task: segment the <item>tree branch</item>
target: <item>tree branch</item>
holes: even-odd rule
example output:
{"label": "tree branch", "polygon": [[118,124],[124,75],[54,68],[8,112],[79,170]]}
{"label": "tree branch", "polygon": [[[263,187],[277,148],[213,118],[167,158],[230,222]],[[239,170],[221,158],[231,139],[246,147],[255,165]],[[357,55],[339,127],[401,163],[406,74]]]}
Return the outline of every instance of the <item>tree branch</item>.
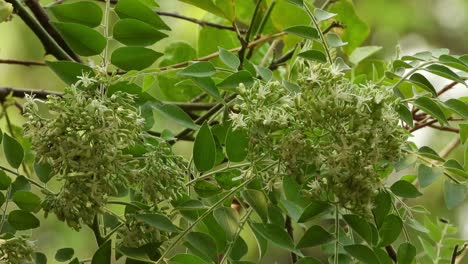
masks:
{"label": "tree branch", "polygon": [[68,45],[62,37],[54,27],[50,24],[48,16],[46,12],[37,0],[25,0],[25,3],[29,8],[42,26],[47,32],[65,52],[77,62],[81,62],[80,58]]}
{"label": "tree branch", "polygon": [[9,59],[0,59],[0,64],[9,64],[14,65],[31,66],[47,66],[44,62],[36,61],[25,61]]}
{"label": "tree branch", "polygon": [[[293,241],[294,241],[294,234],[293,230],[291,217],[288,215],[286,216],[285,227],[287,232]],[[296,263],[297,261],[297,256],[294,252],[290,252],[292,263]]]}
{"label": "tree branch", "polygon": [[16,13],[18,14],[25,23],[33,32],[39,39],[44,47],[47,54],[51,54],[55,56],[59,60],[73,60],[57,43],[47,32],[39,23],[26,9],[19,0],[5,0],[12,4]]}
{"label": "tree branch", "polygon": [[435,125],[431,124],[430,126],[429,124],[429,127],[443,131],[458,133],[461,131],[457,128],[448,127]]}
{"label": "tree branch", "polygon": [[215,23],[207,21],[189,17],[175,13],[171,12],[155,11],[158,15],[162,16],[171,17],[191,22],[199,25],[203,27],[208,26],[206,27],[211,27],[223,30],[226,30],[235,31],[235,29],[233,26],[229,26]]}

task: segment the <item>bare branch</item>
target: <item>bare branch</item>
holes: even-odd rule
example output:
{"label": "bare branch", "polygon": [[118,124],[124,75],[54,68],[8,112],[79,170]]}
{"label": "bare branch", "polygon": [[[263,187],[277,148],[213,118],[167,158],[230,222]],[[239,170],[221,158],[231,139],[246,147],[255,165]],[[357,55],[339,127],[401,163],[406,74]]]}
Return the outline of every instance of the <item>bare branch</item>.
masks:
{"label": "bare branch", "polygon": [[27,61],[8,59],[0,59],[0,64],[9,64],[14,65],[31,66],[46,66],[46,63],[38,61]]}
{"label": "bare branch", "polygon": [[235,31],[235,29],[233,26],[229,26],[215,23],[207,21],[189,17],[175,13],[170,12],[156,11],[157,14],[161,16],[171,17],[191,22],[199,25],[203,27],[208,26],[206,27],[211,27],[219,29],[226,30]]}

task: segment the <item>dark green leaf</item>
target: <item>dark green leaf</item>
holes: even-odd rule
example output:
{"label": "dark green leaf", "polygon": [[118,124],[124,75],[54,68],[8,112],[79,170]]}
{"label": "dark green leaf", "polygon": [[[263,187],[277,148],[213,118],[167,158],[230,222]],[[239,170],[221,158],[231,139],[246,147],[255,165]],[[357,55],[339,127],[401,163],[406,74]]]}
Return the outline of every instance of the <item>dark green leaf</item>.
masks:
{"label": "dark green leaf", "polygon": [[251,189],[248,189],[241,192],[241,195],[246,201],[255,211],[260,217],[265,224],[268,220],[268,201],[264,193],[260,191]]}
{"label": "dark green leaf", "polygon": [[111,63],[123,70],[129,71],[134,70],[142,70],[152,65],[158,58],[162,56],[162,54],[151,49],[140,47],[120,47],[112,52],[111,59]]}
{"label": "dark green leaf", "polygon": [[443,175],[443,169],[435,167],[429,167],[423,164],[420,164],[418,170],[418,179],[421,187],[424,188],[428,186],[434,182],[441,176]]}
{"label": "dark green leaf", "polygon": [[356,65],[360,63],[360,62],[376,53],[382,49],[382,47],[380,46],[365,46],[363,47],[359,47],[357,48],[350,54],[349,59],[350,62]]}
{"label": "dark green leaf", "polygon": [[463,203],[466,197],[467,190],[465,185],[455,183],[450,180],[446,180],[444,184],[444,193],[445,203],[448,209],[453,209],[455,208],[462,203]]}
{"label": "dark green leaf", "polygon": [[134,218],[144,222],[149,225],[154,227],[159,230],[167,232],[177,232],[179,231],[177,227],[173,224],[171,220],[165,216],[161,214],[154,213],[148,214],[139,214],[133,215]]}
{"label": "dark green leaf", "polygon": [[439,57],[439,61],[445,65],[462,71],[464,72],[468,72],[468,65],[467,65],[462,61],[461,60],[449,55],[445,54],[444,54]]}
{"label": "dark green leaf", "polygon": [[154,104],[154,109],[158,111],[159,113],[165,117],[170,119],[176,123],[187,128],[189,128],[195,130],[199,128],[199,126],[195,124],[188,114],[179,107],[175,105],[169,104],[165,104],[157,105],[159,104]]}
{"label": "dark green leaf", "polygon": [[436,64],[434,64],[425,68],[427,71],[434,74],[450,80],[459,82],[463,84],[464,84],[464,80],[450,69],[444,66]]}
{"label": "dark green leaf", "polygon": [[0,169],[0,190],[7,190],[10,185],[12,181],[10,177],[6,174],[4,170]]}
{"label": "dark green leaf", "polygon": [[248,250],[248,246],[245,241],[241,236],[238,236],[235,242],[234,243],[231,253],[229,256],[232,260],[240,260],[243,256],[247,254]]}
{"label": "dark green leaf", "polygon": [[238,228],[239,219],[239,215],[235,209],[228,207],[220,207],[216,209],[215,209],[213,213],[214,217],[218,223],[224,230],[226,233],[228,240],[231,241],[234,239]]}
{"label": "dark green leaf", "polygon": [[171,258],[169,261],[170,264],[207,264],[209,263],[205,261],[197,256],[188,254],[178,254]]}
{"label": "dark green leaf", "polygon": [[149,24],[158,29],[170,30],[170,29],[152,9],[138,0],[119,0],[116,6],[115,5],[114,11],[118,14],[120,18],[131,18],[139,20]]}
{"label": "dark green leaf", "polygon": [[204,259],[208,261],[215,261],[217,258],[217,254],[216,245],[212,238],[208,235],[204,233],[198,232],[191,232],[186,236],[186,240],[189,247],[192,251]]}
{"label": "dark green leaf", "polygon": [[287,250],[294,251],[295,251],[294,244],[287,232],[285,231],[283,227],[281,227],[271,224],[252,224],[252,227],[267,240],[272,242],[278,246]]}
{"label": "dark green leaf", "polygon": [[465,119],[468,119],[468,104],[459,100],[455,99],[450,99],[444,102],[445,106],[446,106],[454,112],[459,115]]}
{"label": "dark green leaf", "polygon": [[101,34],[95,30],[89,27],[83,25],[72,23],[55,22],[51,22],[61,35],[70,47],[77,53],[82,56],[91,56],[99,54],[103,51],[107,44],[107,40]]}
{"label": "dark green leaf", "polygon": [[317,39],[319,36],[318,32],[315,28],[308,26],[294,26],[284,30],[284,32],[291,34],[296,35],[303,38],[311,40]]}
{"label": "dark green leaf", "polygon": [[422,110],[432,116],[438,119],[439,122],[444,125],[448,125],[448,122],[442,110],[438,104],[431,99],[423,96],[424,97],[420,97],[414,101],[414,104],[420,108]]}
{"label": "dark green leaf", "polygon": [[194,143],[193,152],[193,160],[197,170],[201,172],[209,170],[215,165],[216,155],[216,145],[213,136],[209,127],[206,121],[201,127],[197,135]]}
{"label": "dark green leaf", "polygon": [[36,252],[34,255],[34,260],[36,264],[47,264],[47,259],[46,255],[40,252]]}
{"label": "dark green leaf", "polygon": [[208,181],[200,180],[199,182],[198,180],[194,186],[194,189],[199,196],[205,198],[213,196],[220,193],[222,191],[221,188],[212,183],[211,183]]}
{"label": "dark green leaf", "polygon": [[60,262],[64,262],[69,260],[74,256],[74,252],[75,253],[73,248],[62,248],[58,250],[55,255],[55,260],[59,261]]}
{"label": "dark green leaf", "polygon": [[80,63],[73,62],[69,61],[46,61],[46,63],[53,72],[61,79],[68,85],[74,84],[79,81],[78,76],[82,76],[83,74],[87,74],[91,77],[95,77],[93,70],[89,67]]}
{"label": "dark green leaf", "polygon": [[69,3],[61,4],[52,6],[48,10],[59,20],[63,22],[79,23],[90,27],[95,27],[100,26],[103,14],[102,10],[99,6],[94,3],[87,1],[79,1],[81,2]]}
{"label": "dark green leaf", "polygon": [[230,18],[217,6],[211,1],[213,0],[179,0],[181,1],[192,5],[209,12],[220,17],[223,17],[229,20]]}
{"label": "dark green leaf", "polygon": [[219,101],[222,102],[223,100],[215,83],[212,78],[208,77],[193,77],[192,79],[195,84],[196,84],[202,89],[210,95]]}
{"label": "dark green leaf", "polygon": [[226,153],[229,160],[233,162],[240,162],[244,160],[248,154],[249,140],[248,134],[243,130],[233,130],[231,127],[228,131],[226,138]]}
{"label": "dark green leaf", "polygon": [[334,236],[325,230],[320,226],[316,225],[314,225],[309,228],[304,234],[300,241],[298,242],[297,247],[298,248],[303,248],[316,246],[324,244],[334,240]]}
{"label": "dark green leaf", "polygon": [[444,167],[446,171],[456,175],[463,178],[468,179],[468,172],[465,171],[462,165],[458,163],[458,161],[451,159],[449,160],[448,160],[444,163]]}
{"label": "dark green leaf", "polygon": [[397,258],[397,263],[400,264],[411,264],[415,258],[416,256],[416,249],[412,244],[408,243],[403,243],[398,247]]}
{"label": "dark green leaf", "polygon": [[41,182],[46,183],[50,180],[53,175],[52,174],[52,168],[50,164],[46,162],[39,163],[35,162],[33,168],[34,166],[34,170],[37,176]]}
{"label": "dark green leaf", "polygon": [[389,193],[381,191],[376,197],[375,200],[375,206],[372,210],[375,220],[377,227],[380,227],[389,212],[391,208],[392,201]]}
{"label": "dark green leaf", "polygon": [[366,264],[373,264],[380,263],[375,253],[368,247],[364,245],[355,244],[357,245],[352,245],[344,246],[345,251],[358,260],[361,261]]}
{"label": "dark green leaf", "polygon": [[328,35],[327,33],[327,40],[329,44],[330,47],[335,48],[341,47],[346,45],[348,44],[347,42],[343,42],[339,36],[337,34],[333,33],[329,33]]}
{"label": "dark green leaf", "polygon": [[95,252],[92,258],[91,264],[111,264],[112,262],[111,255],[112,257],[112,240],[107,240],[104,244],[100,246],[98,250]]}
{"label": "dark green leaf", "polygon": [[300,259],[295,263],[298,264],[322,264],[322,262],[321,262],[317,259],[313,257],[305,257]]}
{"label": "dark green leaf", "polygon": [[20,166],[23,160],[24,156],[24,152],[23,148],[19,142],[5,133],[3,137],[3,148],[5,155],[6,159],[12,168],[18,169]]}
{"label": "dark green leaf", "polygon": [[182,71],[178,72],[178,74],[183,76],[198,77],[207,77],[211,76],[215,74],[216,70],[212,63],[208,62],[199,62],[191,65],[182,70]]}
{"label": "dark green leaf", "polygon": [[34,215],[29,212],[22,210],[14,210],[9,213],[8,217],[8,221],[12,227],[13,227],[17,230],[26,230],[36,228],[40,226],[40,222]]}
{"label": "dark green leaf", "polygon": [[372,245],[373,238],[372,235],[372,230],[368,222],[356,215],[347,214],[349,215],[343,215],[343,218],[350,227],[362,238],[370,245]]}
{"label": "dark green leaf", "polygon": [[391,244],[392,243],[397,239],[402,230],[403,224],[402,220],[397,216],[392,214],[391,214],[387,216],[379,229],[379,233],[380,239],[379,245],[380,247],[384,247]]}
{"label": "dark green leaf", "polygon": [[238,186],[240,183],[241,177],[238,177],[241,175],[241,171],[237,169],[230,169],[232,170],[228,170],[218,173],[215,174],[215,179],[219,186],[226,190],[232,189],[234,187]]}
{"label": "dark green leaf", "polygon": [[195,58],[196,56],[196,50],[189,44],[185,42],[173,42],[166,47],[164,51],[164,55],[160,63],[159,64],[160,67],[162,67],[183,62],[189,61]]}
{"label": "dark green leaf", "polygon": [[414,127],[413,118],[411,111],[404,105],[403,104],[399,104],[397,107],[396,111],[397,111],[400,117],[405,123],[411,127]]}
{"label": "dark green leaf", "polygon": [[237,72],[229,76],[225,79],[216,85],[220,88],[227,89],[234,89],[238,87],[241,83],[247,86],[251,85],[254,81],[253,77],[252,77],[251,73],[245,70],[244,70]]}
{"label": "dark green leaf", "polygon": [[159,31],[150,25],[144,22],[134,19],[122,19],[115,24],[113,28],[113,38],[126,45],[133,46],[149,46],[166,37],[167,35]]}
{"label": "dark green leaf", "polygon": [[414,198],[422,195],[414,185],[406,181],[400,180],[396,182],[390,187],[390,188],[393,193],[398,196],[406,198]]}
{"label": "dark green leaf", "polygon": [[327,60],[326,55],[322,52],[318,50],[307,50],[309,51],[305,51],[298,54],[298,56],[304,58],[308,60],[315,61],[323,62],[323,63],[327,62]]}
{"label": "dark green leaf", "polygon": [[326,211],[330,208],[330,204],[320,201],[316,200],[318,201],[312,201],[302,212],[298,220],[299,223],[303,223],[306,222],[316,216]]}
{"label": "dark green leaf", "polygon": [[229,51],[223,48],[219,47],[218,47],[220,59],[222,60],[224,64],[234,70],[237,70],[240,64],[240,62],[239,57],[235,55]]}
{"label": "dark green leaf", "polygon": [[422,146],[418,151],[418,153],[422,156],[427,157],[431,159],[440,161],[445,162],[445,159],[444,159],[438,155],[438,153],[434,151],[434,150],[429,147],[425,146]]}
{"label": "dark green leaf", "polygon": [[460,138],[461,144],[464,144],[466,140],[468,137],[468,124],[459,124],[460,131],[459,135],[460,133]]}
{"label": "dark green leaf", "polygon": [[33,193],[29,191],[20,190],[20,191],[15,192],[13,196],[12,197],[13,202],[21,209],[27,211],[33,212],[37,212],[40,208],[41,204],[41,200],[38,196]]}
{"label": "dark green leaf", "polygon": [[5,203],[6,199],[3,193],[1,191],[0,194],[0,206],[1,206]]}
{"label": "dark green leaf", "polygon": [[437,92],[436,91],[432,84],[421,74],[417,73],[414,73],[414,74],[410,76],[409,81],[410,81],[415,84],[427,91],[431,93],[432,95],[437,96]]}

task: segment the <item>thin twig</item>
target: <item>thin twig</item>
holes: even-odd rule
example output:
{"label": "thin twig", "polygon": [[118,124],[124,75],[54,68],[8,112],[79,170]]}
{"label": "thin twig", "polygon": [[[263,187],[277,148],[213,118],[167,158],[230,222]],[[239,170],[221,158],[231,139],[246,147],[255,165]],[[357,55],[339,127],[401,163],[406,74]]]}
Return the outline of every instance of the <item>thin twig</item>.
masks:
{"label": "thin twig", "polygon": [[14,65],[31,66],[47,66],[46,63],[38,61],[26,61],[10,59],[0,59],[0,64],[9,64]]}
{"label": "thin twig", "polygon": [[440,151],[440,156],[445,159],[449,156],[449,155],[460,143],[460,139],[461,138],[457,137],[453,139],[444,149]]}
{"label": "thin twig", "polygon": [[[286,230],[290,237],[293,242],[294,240],[294,230],[293,230],[291,217],[288,214],[286,217],[285,226]],[[290,254],[292,262],[292,263],[296,263],[297,261],[297,255],[292,251],[291,250]]]}
{"label": "thin twig", "polygon": [[241,43],[241,47],[238,53],[238,55],[240,62],[239,69],[240,71],[243,67],[244,62],[245,58],[245,53],[247,49],[249,46],[250,39],[258,13],[260,9],[261,4],[263,0],[257,0],[257,2],[247,31],[244,37],[241,36],[239,31],[237,31],[237,27],[235,27],[239,39]]}
{"label": "thin twig", "polygon": [[235,31],[235,27],[221,24],[219,24],[207,21],[181,15],[177,13],[170,12],[156,11],[157,14],[161,16],[171,17],[191,22],[199,25],[203,27],[211,27],[223,30],[226,30]]}
{"label": "thin twig", "polygon": [[434,125],[429,125],[429,127],[439,130],[444,131],[458,133],[460,132],[460,129],[456,128],[442,126]]}

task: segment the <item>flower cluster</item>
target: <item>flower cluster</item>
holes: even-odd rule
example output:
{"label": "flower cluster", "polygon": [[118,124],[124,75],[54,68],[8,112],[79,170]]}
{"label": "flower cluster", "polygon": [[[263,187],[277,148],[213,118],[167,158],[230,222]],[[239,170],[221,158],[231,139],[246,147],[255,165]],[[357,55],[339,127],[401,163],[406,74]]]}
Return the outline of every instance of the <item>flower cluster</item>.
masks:
{"label": "flower cluster", "polygon": [[29,241],[24,237],[21,236],[17,237],[13,237],[6,239],[0,239],[0,263],[17,264],[21,264],[33,260],[34,250],[34,242]]}
{"label": "flower cluster", "polygon": [[117,186],[126,186],[127,180],[135,171],[132,164],[136,164],[131,155],[124,154],[124,150],[138,142],[142,129],[144,121],[140,116],[137,108],[133,106],[134,102],[133,96],[126,93],[118,92],[109,97],[104,94],[86,92],[69,86],[62,97],[50,96],[46,102],[39,101],[29,97],[25,107],[25,115],[28,121],[24,127],[25,134],[30,140],[40,162],[47,162],[51,165],[53,174],[58,176],[65,182],[59,194],[55,195],[51,194],[45,199],[43,206],[45,212],[53,211],[62,220],[66,220],[70,226],[76,229],[80,229],[80,221],[90,224],[98,208],[104,205],[107,196],[117,194]]}
{"label": "flower cluster", "polygon": [[406,132],[399,125],[399,118],[394,108],[397,101],[390,91],[376,84],[358,85],[352,83],[336,68],[322,64],[309,64],[300,61],[298,66],[299,76],[296,81],[301,91],[289,91],[287,87],[275,82],[262,83],[258,81],[251,89],[239,88],[239,102],[236,106],[238,112],[231,115],[235,127],[246,129],[250,132],[252,150],[257,153],[268,153],[282,164],[284,175],[308,181],[308,193],[333,200],[342,206],[358,213],[368,213],[372,207],[372,201],[380,185],[379,165],[396,161],[401,155],[401,148],[407,138]]}

